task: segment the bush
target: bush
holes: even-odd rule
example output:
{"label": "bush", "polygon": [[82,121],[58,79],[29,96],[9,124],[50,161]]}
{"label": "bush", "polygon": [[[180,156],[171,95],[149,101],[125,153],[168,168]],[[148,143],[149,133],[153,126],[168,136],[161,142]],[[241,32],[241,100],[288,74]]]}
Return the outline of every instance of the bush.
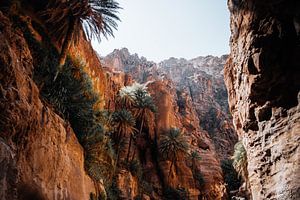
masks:
{"label": "bush", "polygon": [[14,24],[21,28],[33,56],[34,70],[33,78],[39,87],[42,97],[54,107],[56,112],[66,120],[70,121],[71,125],[80,140],[84,135],[88,135],[99,129],[99,125],[95,124],[95,115],[94,106],[99,100],[98,94],[93,91],[92,83],[88,74],[84,72],[85,63],[79,58],[75,61],[73,61],[68,57],[67,61],[62,71],[55,82],[53,81],[55,76],[58,64],[58,52],[42,29],[38,24],[33,23],[34,28],[39,31],[43,38],[42,42],[37,41],[33,36],[26,23],[21,20],[17,17],[14,17]]}
{"label": "bush", "polygon": [[247,165],[248,167],[247,157],[247,153],[245,148],[242,142],[240,140],[239,142],[235,144],[234,149],[233,162],[233,166],[237,172],[239,176],[241,176],[247,183],[248,176]]}

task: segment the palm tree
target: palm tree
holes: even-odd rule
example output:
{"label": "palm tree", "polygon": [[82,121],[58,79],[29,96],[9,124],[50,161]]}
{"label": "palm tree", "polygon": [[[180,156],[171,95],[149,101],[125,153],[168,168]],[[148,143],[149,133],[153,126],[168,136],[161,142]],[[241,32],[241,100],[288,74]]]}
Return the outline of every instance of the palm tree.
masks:
{"label": "palm tree", "polygon": [[193,174],[195,172],[196,162],[202,159],[198,153],[197,151],[192,151],[189,155],[189,157],[192,162],[192,168]]}
{"label": "palm tree", "polygon": [[139,120],[141,122],[140,124],[139,135],[140,135],[144,126],[144,123],[148,121],[149,119],[153,118],[153,115],[156,111],[156,107],[154,103],[152,98],[146,90],[142,88],[138,88],[135,92],[134,90],[134,98],[135,102],[134,106],[133,111],[135,118]]}
{"label": "palm tree", "polygon": [[128,87],[124,87],[120,89],[118,97],[118,101],[119,107],[127,109],[131,109],[133,107],[135,100],[134,101],[134,96],[131,91],[128,90],[129,87],[127,86]]}
{"label": "palm tree", "polygon": [[124,109],[117,111],[115,111],[112,115],[112,122],[115,129],[115,136],[114,134],[115,141],[118,141],[117,159],[116,164],[117,164],[119,158],[120,144],[124,136],[130,136],[130,139],[128,149],[128,153],[127,157],[129,157],[128,155],[130,154],[131,142],[133,134],[136,132],[135,123],[135,119],[130,112]]}
{"label": "palm tree", "polygon": [[102,111],[97,111],[95,114],[96,122],[102,125],[103,130],[104,134],[108,134],[112,132],[113,131],[112,128],[113,130],[112,123],[112,113],[108,110],[100,110]]}
{"label": "palm tree", "polygon": [[[197,173],[195,168],[196,166],[196,162],[202,159],[196,150],[192,151],[189,155],[189,159],[191,160],[192,164],[192,171],[194,177],[195,175]],[[196,179],[194,178],[194,187],[196,187]]]}
{"label": "palm tree", "polygon": [[98,198],[100,193],[100,189],[98,186],[97,182],[98,182],[102,179],[106,179],[106,184],[112,181],[114,169],[115,168],[114,159],[114,153],[112,148],[111,147],[110,139],[107,137],[103,136],[102,132],[93,132],[93,134],[86,135],[83,145],[84,145],[85,153],[85,168],[87,172],[92,179],[94,183],[96,190],[96,197]]}
{"label": "palm tree", "polygon": [[171,166],[170,164],[168,179],[169,179],[173,165],[176,164],[177,159],[182,155],[187,154],[189,147],[187,140],[187,139],[178,128],[171,128],[167,133],[167,134],[161,136],[159,143],[159,146],[158,146],[160,154],[162,155],[163,159],[170,160],[171,162]]}
{"label": "palm tree", "polygon": [[55,79],[57,78],[58,73],[60,73],[65,63],[66,57],[72,42],[77,44],[82,28],[88,40],[95,39],[101,40],[101,32],[106,38],[108,35],[113,36],[113,29],[117,29],[117,25],[116,21],[120,20],[116,14],[120,8],[118,3],[113,0],[51,0],[47,6],[46,10],[40,13],[44,17],[46,18],[46,23],[48,26],[50,31],[50,35],[53,37],[62,45],[61,48],[59,60],[59,64]]}
{"label": "palm tree", "polygon": [[233,162],[233,166],[238,173],[238,175],[242,177],[245,181],[246,185],[247,188],[248,184],[248,172],[247,168],[248,166],[247,157],[247,153],[245,148],[242,142],[240,140],[239,142],[235,144],[234,149]]}

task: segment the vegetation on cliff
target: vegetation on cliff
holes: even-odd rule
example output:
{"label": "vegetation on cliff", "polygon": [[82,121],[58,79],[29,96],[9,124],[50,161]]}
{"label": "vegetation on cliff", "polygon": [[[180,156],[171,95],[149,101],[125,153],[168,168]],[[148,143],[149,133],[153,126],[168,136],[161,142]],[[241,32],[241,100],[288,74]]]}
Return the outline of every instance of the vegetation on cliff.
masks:
{"label": "vegetation on cliff", "polygon": [[[72,127],[84,150],[85,164],[85,170],[95,183],[96,194],[91,194],[91,199],[107,198],[112,199],[118,199],[120,194],[118,177],[121,171],[127,171],[137,182],[139,187],[138,195],[146,194],[150,196],[154,193],[169,199],[189,199],[190,193],[189,189],[193,188],[198,191],[205,183],[204,178],[199,168],[200,157],[188,141],[186,128],[181,126],[165,130],[152,130],[156,119],[157,107],[153,98],[145,85],[135,84],[121,88],[110,110],[100,109],[100,103],[106,100],[100,98],[99,91],[95,91],[94,83],[91,76],[88,72],[90,66],[83,56],[75,55],[67,55],[71,44],[78,42],[85,28],[90,27],[85,30],[88,39],[99,37],[98,33],[112,34],[110,26],[115,27],[113,19],[118,19],[114,13],[118,5],[108,3],[114,1],[105,1],[104,10],[98,9],[99,5],[95,11],[102,12],[109,17],[102,21],[97,14],[91,14],[89,4],[96,1],[88,0],[80,2],[74,1],[63,2],[54,1],[46,5],[42,3],[38,4],[39,15],[28,17],[24,10],[19,13],[11,13],[15,28],[23,33],[33,58],[33,79],[38,87],[44,104],[56,112],[65,122],[65,129],[67,133],[67,140]],[[168,181],[173,171],[177,177],[180,165],[184,165],[194,183],[190,188],[172,185],[172,181]],[[162,182],[160,187],[147,181],[152,179],[150,170],[155,171],[160,177],[153,181]],[[177,103],[181,113],[187,105],[186,99],[182,98]],[[86,18],[91,15],[97,18],[89,25],[82,27]],[[162,159],[168,167],[168,173],[162,173],[163,167],[159,163]],[[21,3],[16,6],[21,8],[23,1],[16,1]],[[105,189],[101,189],[98,185],[103,185]],[[150,165],[151,169],[143,169]],[[152,159],[150,164],[148,156]],[[191,166],[185,165],[190,162]],[[74,12],[78,9],[78,14]],[[94,27],[99,25],[104,27]],[[55,26],[57,31],[53,31]]]}
{"label": "vegetation on cliff", "polygon": [[168,179],[170,176],[173,165],[176,165],[176,161],[182,156],[188,152],[189,148],[186,137],[183,134],[180,130],[176,128],[171,128],[166,135],[162,135],[159,142],[159,151],[163,159],[166,159],[171,161],[171,166],[170,164]]}
{"label": "vegetation on cliff", "polygon": [[50,35],[54,38],[61,44],[58,69],[54,79],[56,79],[59,72],[61,72],[66,60],[69,49],[72,43],[77,43],[81,34],[82,30],[83,30],[88,40],[95,38],[101,41],[101,33],[106,37],[108,35],[113,35],[113,29],[117,28],[116,20],[120,18],[116,15],[119,8],[118,3],[113,0],[84,0],[80,1],[76,0],[64,1],[59,1],[53,0],[48,3],[46,8],[40,12],[40,13],[44,19],[49,31]]}
{"label": "vegetation on cliff", "polygon": [[236,170],[238,174],[238,175],[242,177],[246,183],[247,185],[248,183],[248,171],[247,166],[248,168],[247,154],[246,150],[242,142],[240,141],[235,145],[234,149],[233,162],[233,166]]}

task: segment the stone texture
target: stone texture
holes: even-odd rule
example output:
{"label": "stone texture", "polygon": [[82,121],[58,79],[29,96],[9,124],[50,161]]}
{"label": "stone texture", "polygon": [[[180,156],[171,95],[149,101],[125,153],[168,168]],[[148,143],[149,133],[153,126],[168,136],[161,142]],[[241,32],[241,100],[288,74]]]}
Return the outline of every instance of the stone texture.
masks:
{"label": "stone texture", "polygon": [[189,60],[184,59],[170,58],[159,63],[152,62],[143,57],[140,57],[136,54],[130,54],[127,48],[113,50],[113,52],[102,59],[103,66],[109,69],[115,73],[124,73],[128,74],[136,81],[140,83],[150,82],[156,80],[173,81],[173,86],[177,91],[175,95],[177,100],[179,111],[183,114],[190,108],[186,108],[186,98],[189,98],[191,103],[190,107],[194,108],[196,112],[196,116],[200,120],[201,128],[208,132],[215,146],[217,152],[220,159],[228,159],[233,153],[233,147],[237,140],[237,136],[234,130],[231,117],[229,112],[227,99],[228,99],[227,93],[224,81],[223,72],[224,65],[228,56],[226,55],[220,57],[208,56],[202,56]]}
{"label": "stone texture", "polygon": [[[142,167],[144,174],[143,179],[152,187],[154,192],[150,193],[150,198],[157,199],[161,199],[165,188],[167,187],[178,188],[185,188],[189,193],[189,199],[226,199],[226,191],[224,183],[222,171],[220,167],[220,162],[213,143],[208,133],[200,127],[199,119],[192,100],[190,94],[186,92],[182,92],[181,94],[177,94],[176,86],[172,80],[167,77],[163,78],[159,77],[160,73],[152,68],[157,68],[155,63],[147,61],[143,58],[140,59],[136,54],[131,56],[127,49],[115,50],[114,53],[103,59],[103,65],[108,71],[115,89],[129,84],[125,75],[132,77],[131,82],[135,81],[148,82],[148,90],[154,99],[158,112],[153,120],[149,119],[149,138],[139,138],[136,149],[137,158],[141,158]],[[185,130],[191,147],[191,151],[197,151],[202,158],[197,164],[196,169],[200,171],[206,183],[201,186],[195,183],[191,168],[191,164],[187,156],[180,159],[172,169],[170,179],[168,176],[171,162],[165,161],[153,156],[152,147],[155,142],[155,138],[159,139],[161,134],[165,134],[165,131],[176,127]],[[185,102],[184,109],[177,104],[180,99]],[[116,74],[121,78],[114,78]],[[132,185],[132,182],[126,185]]]}
{"label": "stone texture", "polygon": [[300,43],[299,26],[300,2],[295,0],[289,1],[241,1],[229,0],[228,3],[231,14],[231,52],[225,70],[225,80],[229,95],[229,103],[235,127],[247,150],[250,187],[253,199],[275,199],[282,200],[289,199],[293,200],[300,199],[300,128],[300,103],[299,99],[300,81]]}
{"label": "stone texture", "polygon": [[11,21],[0,12],[0,38],[2,42],[0,44],[0,66],[1,70],[0,83],[0,107],[1,111],[0,118],[0,159],[1,163],[0,182],[0,199],[50,199],[88,199],[91,192],[95,192],[93,183],[89,177],[85,174],[83,163],[83,150],[76,138],[71,128],[56,114],[52,111],[52,107],[40,99],[38,89],[32,79],[33,62],[31,53],[28,47],[21,31],[11,26]]}
{"label": "stone texture", "polygon": [[126,170],[120,170],[120,171],[117,176],[117,186],[120,190],[121,192],[120,199],[124,199],[125,200],[130,199],[134,199],[138,194],[138,183],[137,178],[131,175],[131,173]]}

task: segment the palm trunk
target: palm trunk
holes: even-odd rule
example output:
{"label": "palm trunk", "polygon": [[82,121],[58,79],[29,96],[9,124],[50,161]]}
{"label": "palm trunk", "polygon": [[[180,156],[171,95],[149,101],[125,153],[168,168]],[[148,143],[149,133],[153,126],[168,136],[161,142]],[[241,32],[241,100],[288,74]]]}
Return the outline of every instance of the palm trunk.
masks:
{"label": "palm trunk", "polygon": [[196,184],[195,173],[195,163],[193,159],[192,164],[192,171],[194,183],[194,188],[196,188]]}
{"label": "palm trunk", "polygon": [[115,165],[113,175],[114,176],[116,171],[118,162],[119,160],[120,148],[121,140],[119,140],[117,147],[118,148],[117,151],[117,155],[115,156],[117,156]]}
{"label": "palm trunk", "polygon": [[132,156],[131,161],[133,161],[135,157],[136,151],[133,151],[133,155]]}
{"label": "palm trunk", "polygon": [[130,137],[128,149],[127,158],[127,164],[129,160],[131,146],[132,140],[132,135],[131,133]]}
{"label": "palm trunk", "polygon": [[65,64],[66,58],[70,48],[74,33],[75,27],[75,21],[74,19],[70,19],[70,22],[68,27],[67,34],[63,42],[63,43],[60,54],[59,61],[59,65],[58,65],[56,74],[54,78],[54,82],[56,80],[59,74],[60,73],[62,72],[64,64]]}
{"label": "palm trunk", "polygon": [[140,127],[139,134],[140,136],[143,128],[144,122],[144,118],[142,118],[141,126]]}
{"label": "palm trunk", "polygon": [[171,161],[171,164],[169,170],[168,179],[168,183],[169,181],[169,177],[170,179],[171,172],[174,162],[175,158],[174,160],[174,156]]}

